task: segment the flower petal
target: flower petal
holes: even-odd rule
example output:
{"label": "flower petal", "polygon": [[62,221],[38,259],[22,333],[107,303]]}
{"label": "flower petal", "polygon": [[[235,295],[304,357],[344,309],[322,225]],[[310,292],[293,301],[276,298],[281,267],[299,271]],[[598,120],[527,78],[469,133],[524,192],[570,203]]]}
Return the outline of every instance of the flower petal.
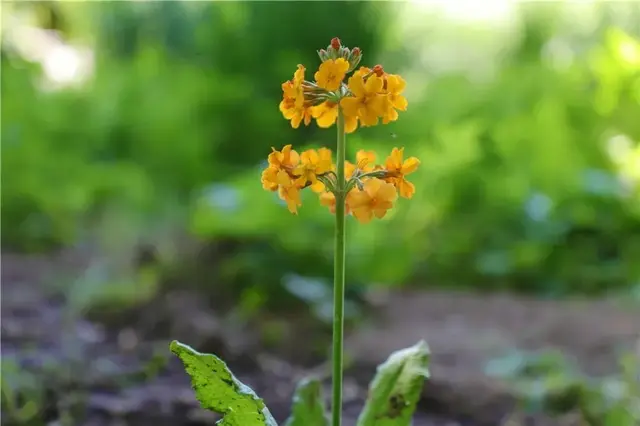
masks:
{"label": "flower petal", "polygon": [[364,79],[359,75],[352,75],[348,81],[348,88],[353,94],[356,98],[360,97],[364,97],[365,93],[365,86]]}
{"label": "flower petal", "polygon": [[401,179],[399,182],[398,187],[398,193],[399,191],[401,197],[408,199],[412,198],[415,193],[415,188],[414,184],[410,182],[405,179]]}
{"label": "flower petal", "polygon": [[350,193],[351,195],[349,199],[349,204],[352,209],[361,208],[366,206],[371,202],[371,198],[367,192],[355,189]]}
{"label": "flower petal", "polygon": [[386,214],[388,210],[384,208],[377,208],[373,210],[374,215],[379,219],[382,219]]}
{"label": "flower petal", "polygon": [[397,198],[397,193],[396,188],[392,184],[385,182],[380,181],[381,184],[377,192],[377,196],[376,198],[382,202],[386,201],[387,202],[394,202]]}
{"label": "flower petal", "polygon": [[339,101],[345,115],[345,122],[347,117],[352,117],[354,118],[358,116],[358,111],[361,105],[361,101],[354,97],[346,97]]}
{"label": "flower petal", "polygon": [[366,93],[372,94],[373,93],[377,93],[381,91],[383,87],[384,83],[383,79],[375,75],[371,75],[367,80],[364,88]]}
{"label": "flower petal", "polygon": [[374,198],[376,197],[379,190],[383,183],[383,181],[379,179],[375,178],[372,178],[367,180],[364,184],[364,188],[365,192],[369,195],[370,198]]}
{"label": "flower petal", "polygon": [[406,111],[406,110],[408,106],[408,102],[406,98],[404,96],[400,95],[395,95],[393,98],[392,103],[393,107],[401,111]]}
{"label": "flower petal", "polygon": [[402,165],[401,170],[401,174],[406,175],[415,172],[420,164],[420,160],[418,158],[414,157],[409,157],[411,158],[406,159]]}
{"label": "flower petal", "polygon": [[349,116],[345,115],[345,132],[348,133],[352,133],[357,129],[358,125],[358,120],[357,116]]}
{"label": "flower petal", "polygon": [[369,223],[372,219],[373,218],[373,214],[371,210],[365,207],[366,208],[363,208],[353,209],[353,215],[360,223],[365,224]]}

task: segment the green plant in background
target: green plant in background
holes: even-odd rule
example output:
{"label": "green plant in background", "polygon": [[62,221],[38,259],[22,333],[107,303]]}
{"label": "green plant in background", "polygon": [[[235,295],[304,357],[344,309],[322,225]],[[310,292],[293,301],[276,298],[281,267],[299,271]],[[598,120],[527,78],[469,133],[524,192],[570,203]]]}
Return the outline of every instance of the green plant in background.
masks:
{"label": "green plant in background", "polygon": [[621,357],[619,374],[603,378],[590,377],[580,371],[559,352],[544,352],[539,354],[525,354],[517,353],[505,358],[492,361],[488,366],[488,373],[505,378],[514,385],[519,399],[519,403],[525,412],[533,413],[544,412],[554,416],[577,414],[586,426],[636,426],[640,420],[640,361],[637,353],[628,353]]}
{"label": "green plant in background", "polygon": [[[408,103],[402,94],[406,84],[402,76],[386,73],[379,64],[372,68],[362,67],[356,70],[362,58],[362,51],[357,47],[350,49],[343,46],[338,38],[334,38],[326,49],[317,52],[322,62],[312,81],[305,80],[305,67],[300,64],[292,79],[282,84],[283,96],[279,109],[294,129],[315,119],[319,127],[326,128],[337,124],[337,164],[333,163],[331,152],[328,148],[311,149],[298,154],[289,144],[280,151],[274,149],[268,158],[268,166],[262,173],[262,187],[277,194],[293,215],[301,205],[301,191],[308,187],[319,194],[320,202],[335,214],[332,387],[332,426],[341,426],[342,410],[345,279],[345,222],[349,213],[364,225],[375,218],[383,219],[398,197],[412,198],[416,188],[405,177],[417,169],[420,162],[414,157],[403,160],[403,149],[394,148],[383,165],[376,165],[374,152],[359,151],[355,165],[345,160],[345,135],[355,131],[358,126],[367,127],[398,120],[398,111],[406,111]],[[174,340],[170,348],[183,362],[201,406],[224,415],[219,424],[233,426],[274,425],[275,421],[261,399],[249,388],[237,380],[222,361],[213,355],[202,354]],[[414,346],[395,353],[380,367],[370,387],[367,402],[358,421],[358,426],[409,425],[425,380],[428,376],[428,348],[423,341]],[[298,387],[294,401],[294,410],[287,424],[328,425],[322,406],[319,383],[308,381]],[[349,73],[353,73],[345,85],[344,80]]]}
{"label": "green plant in background", "polygon": [[45,397],[43,388],[39,387],[35,375],[22,369],[14,362],[5,358],[0,365],[2,370],[1,385],[1,394],[2,411],[8,420],[21,424],[27,424],[35,418],[42,409]]}
{"label": "green plant in background", "polygon": [[[384,62],[413,78],[412,109],[391,129],[370,128],[351,138],[346,156],[355,156],[361,144],[374,149],[396,139],[422,160],[424,168],[411,176],[419,188],[410,205],[367,227],[349,227],[350,275],[355,282],[394,285],[409,283],[490,290],[503,289],[555,296],[571,293],[600,293],[633,288],[640,279],[638,232],[640,188],[636,174],[640,116],[639,34],[620,17],[638,16],[638,4],[595,4],[590,25],[570,18],[576,13],[531,4],[517,8],[519,23],[513,37],[500,37],[495,28],[481,33],[494,39],[495,46],[483,45],[474,24],[459,25],[424,17],[418,37],[429,41],[392,46],[403,38],[394,19],[406,3],[380,2],[327,3],[201,2],[122,2],[118,3],[14,2],[11,8],[41,10],[37,26],[59,31],[61,38],[95,50],[95,72],[83,87],[41,91],[42,67],[13,50],[9,37],[2,38],[2,102],[13,107],[2,109],[2,165],[5,176],[2,194],[3,248],[39,251],[84,240],[96,214],[114,203],[146,219],[156,220],[166,206],[181,207],[170,226],[188,229],[197,240],[213,244],[229,240],[238,247],[232,255],[219,256],[218,274],[208,274],[204,287],[217,291],[222,287],[236,297],[257,287],[270,310],[280,299],[282,277],[289,273],[330,279],[332,222],[320,206],[305,206],[304,219],[294,224],[278,213],[278,202],[253,184],[262,153],[275,139],[285,146],[293,141],[271,104],[278,88],[268,83],[283,74],[295,58],[305,63],[320,40],[340,28],[352,39],[357,33],[369,58],[385,55]],[[480,58],[469,73],[440,67],[439,58],[429,58],[429,50],[447,51],[448,43],[461,39]],[[322,144],[324,135],[311,126],[296,136],[302,144]],[[484,77],[475,70],[489,64],[494,72]],[[273,25],[281,18],[292,23],[285,28]],[[263,32],[270,37],[246,37]]]}

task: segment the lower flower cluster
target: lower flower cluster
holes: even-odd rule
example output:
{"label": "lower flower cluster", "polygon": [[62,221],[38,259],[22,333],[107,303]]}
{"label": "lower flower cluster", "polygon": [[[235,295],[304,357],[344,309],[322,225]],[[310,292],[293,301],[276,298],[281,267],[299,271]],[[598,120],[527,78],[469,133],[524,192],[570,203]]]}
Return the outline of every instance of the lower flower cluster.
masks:
{"label": "lower flower cluster", "polygon": [[331,150],[324,148],[307,150],[299,154],[288,144],[280,152],[274,149],[268,158],[268,166],[262,173],[261,181],[264,189],[278,193],[279,197],[285,201],[290,212],[296,215],[301,203],[300,192],[307,187],[318,194],[321,204],[328,207],[333,214],[336,210],[336,192],[338,187],[346,187],[345,204],[345,213],[353,215],[360,223],[369,223],[374,217],[383,218],[399,197],[410,199],[415,192],[415,186],[405,178],[419,167],[420,161],[415,157],[404,158],[404,148],[394,148],[383,164],[376,164],[376,156],[374,152],[361,150],[357,153],[355,164],[345,160],[345,185],[337,185],[336,167],[332,160]]}

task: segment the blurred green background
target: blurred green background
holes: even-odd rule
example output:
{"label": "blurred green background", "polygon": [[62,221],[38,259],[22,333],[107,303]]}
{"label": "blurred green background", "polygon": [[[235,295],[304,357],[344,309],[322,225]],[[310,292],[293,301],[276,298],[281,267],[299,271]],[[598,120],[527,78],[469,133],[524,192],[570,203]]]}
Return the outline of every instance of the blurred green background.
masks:
{"label": "blurred green background", "polygon": [[[333,217],[308,193],[298,217],[291,216],[275,195],[260,188],[260,171],[272,146],[334,146],[334,129],[291,129],[278,110],[282,84],[301,62],[311,71],[319,64],[315,51],[338,35],[346,46],[362,48],[365,65],[383,64],[387,71],[404,75],[408,83],[409,110],[394,124],[361,130],[348,138],[349,156],[361,149],[375,149],[382,158],[396,145],[422,160],[421,169],[411,177],[418,190],[413,200],[401,201],[388,219],[364,226],[348,220],[348,278],[351,288],[366,285],[463,288],[481,291],[506,290],[549,296],[638,291],[640,278],[640,8],[638,2],[515,3],[395,2],[29,2],[3,4],[2,84],[2,250],[36,253],[96,243],[109,259],[132,259],[150,247],[152,258],[169,276],[182,266],[199,275],[193,259],[213,266],[196,278],[200,285],[222,288],[251,309],[277,302],[282,287],[302,278],[331,278]],[[111,265],[121,275],[125,268]]]}

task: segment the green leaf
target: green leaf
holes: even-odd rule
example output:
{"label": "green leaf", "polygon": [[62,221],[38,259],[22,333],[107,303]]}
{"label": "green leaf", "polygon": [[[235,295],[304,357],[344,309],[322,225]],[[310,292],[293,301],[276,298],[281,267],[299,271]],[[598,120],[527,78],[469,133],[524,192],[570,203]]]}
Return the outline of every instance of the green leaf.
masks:
{"label": "green leaf", "polygon": [[236,378],[221,359],[213,355],[200,353],[188,346],[177,341],[171,341],[170,350],[183,361],[186,372],[190,375],[193,388],[202,407],[221,414],[223,418],[216,423],[221,426],[277,426],[277,424],[262,400],[255,393],[252,389],[245,385]]}
{"label": "green leaf", "polygon": [[370,385],[368,398],[364,408],[358,419],[357,426],[409,426],[419,398],[425,379],[429,377],[428,365],[430,353],[426,342],[420,341],[414,346],[395,352],[382,364],[378,366],[376,375]]}
{"label": "green leaf", "polygon": [[627,406],[624,404],[619,404],[609,410],[605,415],[603,424],[607,426],[637,426],[639,418],[633,413],[631,405]]}
{"label": "green leaf", "polygon": [[299,383],[294,394],[293,401],[292,414],[286,421],[285,426],[327,426],[329,423],[324,406],[320,381],[316,379],[305,379]]}

